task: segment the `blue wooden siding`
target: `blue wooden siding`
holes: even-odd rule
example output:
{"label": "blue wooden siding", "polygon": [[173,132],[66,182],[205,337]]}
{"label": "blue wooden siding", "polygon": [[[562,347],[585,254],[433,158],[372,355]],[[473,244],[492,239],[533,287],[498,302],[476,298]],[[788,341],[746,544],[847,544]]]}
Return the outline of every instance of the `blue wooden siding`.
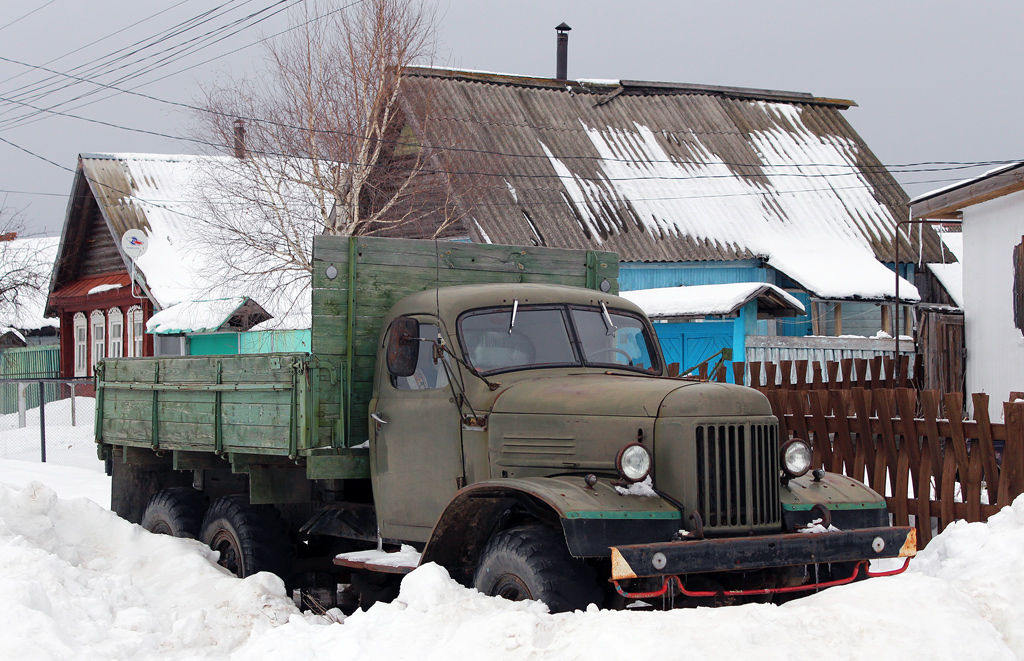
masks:
{"label": "blue wooden siding", "polygon": [[221,355],[287,352],[310,352],[311,340],[311,330],[302,330],[242,332],[199,334],[189,336],[189,355]]}
{"label": "blue wooden siding", "polygon": [[761,266],[760,260],[742,260],[733,262],[673,262],[669,263],[625,262],[620,263],[619,281],[620,291],[627,291],[685,285],[701,285],[746,282],[764,282],[775,283],[775,270]]}

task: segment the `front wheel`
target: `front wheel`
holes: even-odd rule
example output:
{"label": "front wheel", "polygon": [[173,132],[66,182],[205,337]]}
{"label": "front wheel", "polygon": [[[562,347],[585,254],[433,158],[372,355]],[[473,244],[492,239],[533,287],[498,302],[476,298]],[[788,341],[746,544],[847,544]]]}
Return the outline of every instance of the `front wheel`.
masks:
{"label": "front wheel", "polygon": [[291,549],[284,524],[277,510],[271,505],[250,505],[245,495],[231,495],[215,500],[208,510],[202,524],[201,541],[219,553],[218,564],[242,579],[261,571],[269,571],[281,577],[286,583],[290,583]]}
{"label": "front wheel", "polygon": [[590,603],[601,604],[604,598],[597,584],[593,570],[582,561],[570,556],[560,531],[542,525],[528,525],[505,530],[492,537],[481,555],[474,577],[474,587],[482,593],[515,601],[530,599],[543,601],[553,613],[585,609]]}

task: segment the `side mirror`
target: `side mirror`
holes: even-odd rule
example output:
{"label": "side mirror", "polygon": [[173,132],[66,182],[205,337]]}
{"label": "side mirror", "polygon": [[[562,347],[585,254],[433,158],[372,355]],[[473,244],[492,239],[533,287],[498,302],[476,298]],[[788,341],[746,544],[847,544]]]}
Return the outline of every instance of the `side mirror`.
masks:
{"label": "side mirror", "polygon": [[386,353],[386,363],[389,374],[396,377],[410,377],[415,373],[418,362],[420,346],[419,322],[411,317],[399,317],[392,322]]}

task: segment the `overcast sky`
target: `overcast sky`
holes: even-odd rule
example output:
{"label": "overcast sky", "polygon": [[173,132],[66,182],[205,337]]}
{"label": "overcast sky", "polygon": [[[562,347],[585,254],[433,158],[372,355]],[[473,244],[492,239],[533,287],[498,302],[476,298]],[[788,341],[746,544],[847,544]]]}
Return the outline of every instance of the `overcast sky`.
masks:
{"label": "overcast sky", "polygon": [[[554,77],[556,24],[570,24],[569,77],[648,80],[774,89],[851,99],[859,104],[844,115],[912,196],[992,168],[989,163],[1024,159],[1024,137],[1015,129],[1024,92],[1017,78],[1024,8],[1021,1],[991,0],[974,3],[948,0],[718,1],[529,0],[497,3],[480,0],[440,0],[440,64],[480,70]],[[252,43],[287,26],[283,13],[251,26],[252,20],[227,28],[250,13],[262,18],[296,0],[167,0],[161,3],[132,0],[0,0],[0,143],[0,206],[20,209],[31,234],[60,234],[78,153],[113,152],[195,153],[190,144],[175,137],[187,134],[189,115],[165,101],[188,103],[198,97],[200,86],[229,69],[237,73],[258,65],[262,51]],[[69,80],[12,61],[87,77],[89,63],[119,52],[118,69],[100,76],[100,82],[160,98],[155,101],[82,83],[68,89]],[[178,34],[166,34],[172,27],[214,10],[204,22]],[[124,58],[133,45],[163,34],[161,45]],[[144,74],[126,63],[150,53],[159,53],[142,63],[158,67]],[[964,170],[957,165],[901,167],[933,161],[982,165]],[[54,109],[80,118],[41,113],[29,106]],[[195,52],[162,51],[188,42]],[[39,82],[51,77],[60,84],[38,89]]]}

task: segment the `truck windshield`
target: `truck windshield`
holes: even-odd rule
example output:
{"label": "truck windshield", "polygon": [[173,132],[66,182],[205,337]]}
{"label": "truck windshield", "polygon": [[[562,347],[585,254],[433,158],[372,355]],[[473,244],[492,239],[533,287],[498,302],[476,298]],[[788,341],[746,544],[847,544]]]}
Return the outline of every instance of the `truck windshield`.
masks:
{"label": "truck windshield", "polygon": [[590,366],[613,367],[649,372],[657,371],[656,354],[642,319],[622,311],[609,310],[607,315],[600,309],[559,306],[519,307],[512,325],[512,306],[470,312],[462,316],[458,324],[460,339],[467,362],[478,371],[485,374],[530,368],[568,366]]}

